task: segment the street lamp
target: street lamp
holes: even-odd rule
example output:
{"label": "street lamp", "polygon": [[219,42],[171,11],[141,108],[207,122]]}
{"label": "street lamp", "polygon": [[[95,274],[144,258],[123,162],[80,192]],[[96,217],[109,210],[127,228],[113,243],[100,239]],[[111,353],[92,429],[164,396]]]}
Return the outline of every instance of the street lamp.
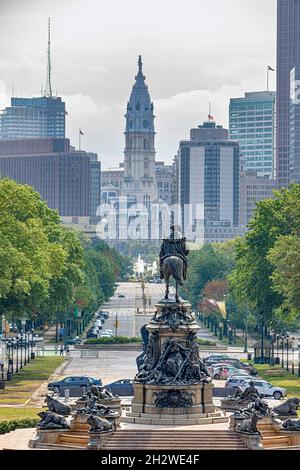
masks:
{"label": "street lamp", "polygon": [[300,379],[300,342],[298,345],[298,376]]}
{"label": "street lamp", "polygon": [[21,354],[20,369],[24,368],[23,367],[23,362],[22,358],[23,354],[23,334],[21,331],[19,342],[20,340],[21,350]]}
{"label": "street lamp", "polygon": [[223,324],[220,320],[219,325],[219,339],[222,340],[222,334]]}
{"label": "street lamp", "polygon": [[29,336],[29,332],[26,333],[27,345],[27,361],[29,364],[30,360],[30,347]]}
{"label": "street lamp", "polygon": [[277,365],[280,364],[279,353],[279,341],[280,337],[277,333],[276,338],[276,350],[277,348],[276,357],[276,363]]}
{"label": "street lamp", "polygon": [[286,335],[286,345],[287,349],[286,353],[287,361],[286,370],[289,371],[289,335]]}
{"label": "street lamp", "polygon": [[15,341],[16,347],[16,367],[15,372],[18,373],[19,369],[18,364],[19,366],[18,361],[18,353],[19,339],[17,336]]}
{"label": "street lamp", "polygon": [[282,355],[281,362],[281,367],[284,368],[284,338],[282,335],[281,340],[281,357]]}
{"label": "street lamp", "polygon": [[295,372],[294,367],[294,342],[295,338],[293,336],[292,341],[292,374],[296,373]]}

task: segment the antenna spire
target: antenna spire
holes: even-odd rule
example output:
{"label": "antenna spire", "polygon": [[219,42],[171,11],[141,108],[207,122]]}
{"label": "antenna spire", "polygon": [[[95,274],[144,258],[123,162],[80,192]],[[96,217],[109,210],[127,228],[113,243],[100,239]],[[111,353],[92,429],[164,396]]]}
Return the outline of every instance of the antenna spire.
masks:
{"label": "antenna spire", "polygon": [[47,58],[47,77],[45,89],[44,94],[45,97],[49,97],[52,98],[51,76],[51,46],[50,27],[50,18],[48,18],[48,39]]}

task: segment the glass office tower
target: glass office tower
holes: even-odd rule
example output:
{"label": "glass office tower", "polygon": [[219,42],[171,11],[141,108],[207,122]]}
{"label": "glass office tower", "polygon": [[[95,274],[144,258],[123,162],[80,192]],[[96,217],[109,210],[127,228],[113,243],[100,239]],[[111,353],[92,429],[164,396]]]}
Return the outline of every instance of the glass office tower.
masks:
{"label": "glass office tower", "polygon": [[60,97],[47,97],[28,98],[11,98],[11,106],[4,109],[0,115],[0,139],[6,139],[31,138],[42,137],[65,138],[65,104]]}
{"label": "glass office tower", "polygon": [[274,173],[275,147],[275,136],[276,92],[263,91],[259,92],[246,93],[244,98],[234,98],[230,100],[229,119],[229,132],[231,140],[237,140],[240,145],[240,152],[244,159],[245,163],[245,170],[249,170],[257,172],[258,176],[269,177],[273,177]]}
{"label": "glass office tower", "polygon": [[287,186],[293,177],[290,173],[294,165],[291,161],[290,143],[291,129],[291,100],[290,89],[291,71],[300,64],[300,0],[277,0],[277,133],[276,154],[277,175],[279,187]]}

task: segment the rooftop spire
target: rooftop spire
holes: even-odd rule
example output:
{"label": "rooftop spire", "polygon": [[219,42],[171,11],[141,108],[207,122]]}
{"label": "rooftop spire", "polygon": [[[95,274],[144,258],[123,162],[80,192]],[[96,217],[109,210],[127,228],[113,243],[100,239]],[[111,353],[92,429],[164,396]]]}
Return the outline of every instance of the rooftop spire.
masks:
{"label": "rooftop spire", "polygon": [[48,18],[48,39],[47,58],[47,75],[46,84],[44,92],[44,96],[52,98],[51,76],[51,51],[50,46],[51,48],[50,28],[50,18]]}
{"label": "rooftop spire", "polygon": [[142,72],[142,64],[143,66],[142,61],[142,57],[143,56],[139,55],[138,62],[139,72]]}

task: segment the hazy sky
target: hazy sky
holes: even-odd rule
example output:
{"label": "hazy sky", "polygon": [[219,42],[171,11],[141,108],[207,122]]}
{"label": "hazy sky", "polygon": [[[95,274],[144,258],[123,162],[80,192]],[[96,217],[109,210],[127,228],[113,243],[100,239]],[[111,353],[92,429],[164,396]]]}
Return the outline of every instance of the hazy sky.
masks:
{"label": "hazy sky", "polygon": [[[51,17],[52,27],[52,87],[66,102],[67,112],[67,134],[73,144],[78,145],[78,128],[83,129],[82,146],[86,150],[99,152],[104,167],[115,166],[123,160],[125,113],[126,107],[137,70],[137,54],[143,55],[144,71],[155,108],[157,136],[156,140],[157,160],[171,161],[177,150],[179,141],[188,138],[190,128],[198,126],[208,116],[208,102],[212,101],[212,114],[219,123],[228,126],[228,112],[229,98],[241,96],[246,92],[266,89],[266,68],[268,64],[275,66],[276,54],[276,0],[49,0],[0,0],[0,109],[9,104],[13,81],[16,96],[38,96],[46,78],[47,17]],[[275,89],[275,73],[270,78],[271,89]]]}

